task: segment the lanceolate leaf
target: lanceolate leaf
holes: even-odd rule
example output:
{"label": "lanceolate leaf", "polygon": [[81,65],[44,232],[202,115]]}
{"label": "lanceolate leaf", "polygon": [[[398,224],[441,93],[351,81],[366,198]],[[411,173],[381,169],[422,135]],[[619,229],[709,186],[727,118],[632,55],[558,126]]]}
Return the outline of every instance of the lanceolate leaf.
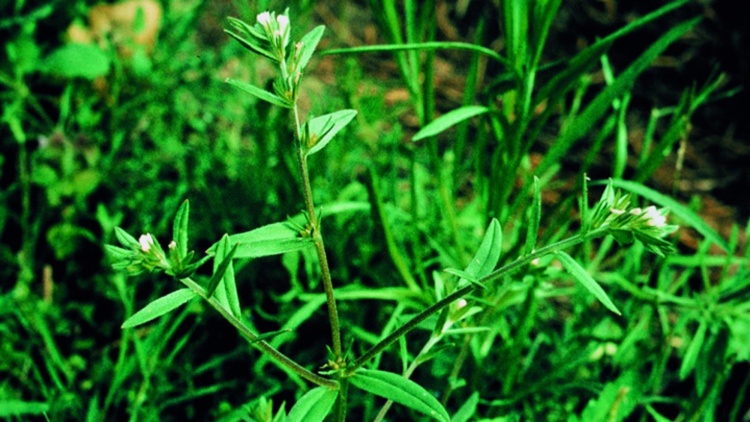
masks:
{"label": "lanceolate leaf", "polygon": [[493,271],[499,260],[502,250],[502,230],[498,220],[493,218],[477,251],[474,257],[467,267],[466,272],[478,279],[487,275]]}
{"label": "lanceolate leaf", "polygon": [[319,151],[325,147],[339,131],[341,131],[356,115],[357,111],[347,109],[310,119],[307,123],[311,136],[317,136],[318,138],[308,151],[306,155],[311,155]]}
{"label": "lanceolate leaf", "polygon": [[234,247],[230,247],[230,241],[229,236],[225,234],[219,242],[216,250],[214,271],[214,275],[221,273],[221,280],[218,284],[218,289],[223,289],[225,294],[217,296],[220,298],[226,298],[226,305],[232,314],[237,318],[241,318],[241,311],[238,294],[231,257],[236,253],[238,246],[235,242]]}
{"label": "lanceolate leaf", "polygon": [[173,223],[173,239],[176,243],[178,248],[178,255],[181,261],[187,256],[188,250],[188,231],[189,209],[189,201],[185,200],[178,210]]}
{"label": "lanceolate leaf", "polygon": [[115,227],[115,234],[117,239],[121,245],[129,248],[140,249],[140,244],[137,239],[136,239],[131,235],[124,230],[118,227]]}
{"label": "lanceolate leaf", "polygon": [[172,311],[197,296],[196,294],[187,288],[175,291],[152,302],[126,320],[122,325],[122,328],[131,328],[150,321]]}
{"label": "lanceolate leaf", "polygon": [[560,251],[556,255],[563,266],[587,289],[608,309],[621,316],[621,313],[610,299],[603,289],[588,273],[583,267],[569,255],[567,253]]}
{"label": "lanceolate leaf", "polygon": [[[302,249],[312,244],[312,238],[308,237],[302,237],[290,224],[283,222],[267,225],[250,231],[229,236],[230,244],[238,243],[239,245],[235,254],[235,258],[252,258],[275,255]],[[208,253],[215,253],[217,244],[208,249]]]}
{"label": "lanceolate leaf", "polygon": [[321,25],[315,28],[309,32],[300,40],[301,48],[299,53],[300,57],[297,67],[297,71],[303,72],[310,60],[324,32],[325,27]]}
{"label": "lanceolate leaf", "polygon": [[240,89],[262,100],[281,107],[287,108],[291,108],[291,104],[286,100],[274,94],[253,85],[240,81],[229,78],[225,82]]}
{"label": "lanceolate leaf", "polygon": [[349,380],[352,385],[372,394],[383,397],[418,411],[440,421],[449,422],[449,415],[437,399],[421,386],[397,374],[383,371],[359,369]]}
{"label": "lanceolate leaf", "polygon": [[288,415],[286,420],[289,422],[322,422],[330,411],[338,395],[338,391],[323,387],[318,387],[309,391],[299,399],[299,401],[293,406]]}
{"label": "lanceolate leaf", "polygon": [[221,260],[214,272],[208,284],[206,291],[208,297],[210,298],[214,293],[219,284],[222,280],[229,266],[230,265],[238,247],[238,244],[235,244],[232,248]]}
{"label": "lanceolate leaf", "polygon": [[532,206],[527,229],[527,233],[525,249],[525,254],[531,254],[534,250],[536,243],[541,217],[541,195],[539,183],[539,179],[534,175],[533,184],[533,191]]}
{"label": "lanceolate leaf", "polygon": [[465,106],[451,111],[439,117],[424,127],[413,136],[412,140],[416,141],[436,135],[457,124],[473,117],[489,112],[490,108],[483,106]]}

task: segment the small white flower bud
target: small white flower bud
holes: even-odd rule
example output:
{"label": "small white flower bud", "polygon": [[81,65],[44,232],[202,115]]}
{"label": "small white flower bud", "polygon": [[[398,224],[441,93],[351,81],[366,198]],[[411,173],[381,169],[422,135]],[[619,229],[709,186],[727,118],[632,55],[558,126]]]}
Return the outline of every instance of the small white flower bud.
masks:
{"label": "small white flower bud", "polygon": [[289,25],[289,18],[285,15],[278,15],[276,18],[279,27],[279,31],[283,34],[285,33],[287,28]]}
{"label": "small white flower bud", "polygon": [[257,22],[262,26],[265,28],[268,28],[271,22],[271,16],[270,12],[266,11],[259,14],[258,14],[257,18]]}
{"label": "small white flower bud", "polygon": [[149,251],[154,244],[154,241],[150,233],[148,233],[140,236],[139,241],[141,248],[142,252],[149,252]]}

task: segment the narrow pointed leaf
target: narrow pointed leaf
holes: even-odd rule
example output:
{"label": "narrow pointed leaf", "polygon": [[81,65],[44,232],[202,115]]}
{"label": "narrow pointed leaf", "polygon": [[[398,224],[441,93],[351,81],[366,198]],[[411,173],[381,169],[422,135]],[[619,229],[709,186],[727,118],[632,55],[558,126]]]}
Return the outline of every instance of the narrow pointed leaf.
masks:
{"label": "narrow pointed leaf", "polygon": [[261,55],[275,62],[279,61],[272,53],[265,48],[256,40],[251,37],[244,37],[240,35],[229,30],[225,30],[225,32],[241,44],[245,48],[251,51]]}
{"label": "narrow pointed leaf", "polygon": [[289,422],[322,422],[329,413],[338,395],[338,391],[323,387],[317,387],[304,394],[290,410],[286,420]]}
{"label": "narrow pointed leaf", "polygon": [[451,422],[467,422],[473,417],[476,412],[480,397],[479,392],[475,391],[466,401],[453,416],[451,419]]}
{"label": "narrow pointed leaf", "polygon": [[308,125],[310,133],[320,137],[308,151],[307,156],[311,155],[323,149],[332,139],[340,131],[356,116],[357,112],[354,110],[346,109],[314,118],[308,121]]}
{"label": "narrow pointed leaf", "polygon": [[[235,242],[234,247],[230,247],[230,243],[229,236],[225,234],[219,242],[217,248],[214,260],[215,265],[214,270],[215,275],[221,269],[223,274],[221,280],[218,284],[218,289],[223,289],[226,300],[226,304],[231,313],[237,318],[241,318],[241,310],[232,262],[231,256],[235,255],[238,246]],[[227,257],[231,257],[230,258],[222,271],[222,264],[225,264]]]}
{"label": "narrow pointed leaf", "polygon": [[309,32],[299,40],[302,46],[299,53],[300,57],[297,70],[302,73],[310,60],[325,30],[325,26],[320,25]]}
{"label": "narrow pointed leaf", "polygon": [[110,260],[114,261],[129,260],[133,257],[134,253],[132,250],[118,247],[111,245],[105,245],[105,249],[106,253]]}
{"label": "narrow pointed leaf", "polygon": [[131,328],[150,321],[172,311],[197,296],[191,289],[184,288],[176,291],[162,297],[150,303],[129,318],[123,323],[121,328]]}
{"label": "narrow pointed leaf", "polygon": [[229,78],[225,82],[238,88],[243,91],[252,95],[262,100],[281,107],[287,108],[291,108],[291,104],[286,100],[274,94],[253,85],[240,81]]}
{"label": "narrow pointed leaf", "polygon": [[449,414],[434,396],[418,384],[397,374],[383,371],[360,369],[349,379],[351,384],[358,388],[370,393],[393,401],[425,414],[440,421],[449,422]]}
{"label": "narrow pointed leaf", "polygon": [[425,126],[415,134],[412,140],[416,141],[436,135],[459,123],[479,115],[484,114],[490,111],[489,107],[481,106],[465,106],[451,111],[439,117]]}
{"label": "narrow pointed leaf", "polygon": [[531,211],[527,228],[527,232],[525,248],[525,253],[530,254],[534,251],[536,244],[538,231],[541,218],[541,195],[539,183],[539,179],[534,175],[533,186],[533,194]]}
{"label": "narrow pointed leaf", "polygon": [[224,276],[233,259],[238,247],[238,244],[235,244],[229,252],[229,253],[225,255],[216,269],[209,282],[206,290],[207,296],[210,298],[214,293],[217,287],[222,280]]}
{"label": "narrow pointed leaf", "polygon": [[[252,258],[275,255],[302,249],[312,244],[312,238],[308,237],[302,237],[290,224],[283,222],[267,225],[250,231],[232,235],[229,238],[231,244],[239,243],[235,258]],[[217,244],[208,249],[208,253],[215,253]]]}
{"label": "narrow pointed leaf", "polygon": [[138,249],[140,249],[140,244],[137,239],[132,236],[124,230],[118,227],[115,227],[115,234],[117,239],[121,244],[123,246]]}
{"label": "narrow pointed leaf", "polygon": [[475,275],[468,272],[469,271],[464,271],[452,268],[447,268],[443,270],[450,274],[457,276],[462,280],[467,281],[472,284],[483,289],[486,288],[479,280]]}
{"label": "narrow pointed leaf", "polygon": [[697,330],[686,351],[680,367],[679,374],[680,380],[684,380],[694,369],[699,354],[704,345],[705,337],[707,329],[707,325],[705,321],[702,320]]}
{"label": "narrow pointed leaf", "polygon": [[475,255],[467,267],[466,272],[479,279],[487,275],[493,271],[497,264],[501,255],[502,249],[502,229],[497,219],[493,218]]}
{"label": "narrow pointed leaf", "polygon": [[178,210],[173,223],[173,239],[177,245],[178,255],[181,261],[187,256],[188,250],[188,231],[189,209],[189,201],[185,200]]}
{"label": "narrow pointed leaf", "polygon": [[621,313],[611,300],[603,289],[588,273],[582,266],[569,255],[567,253],[560,251],[556,255],[563,266],[587,289],[608,309],[616,314],[621,315]]}

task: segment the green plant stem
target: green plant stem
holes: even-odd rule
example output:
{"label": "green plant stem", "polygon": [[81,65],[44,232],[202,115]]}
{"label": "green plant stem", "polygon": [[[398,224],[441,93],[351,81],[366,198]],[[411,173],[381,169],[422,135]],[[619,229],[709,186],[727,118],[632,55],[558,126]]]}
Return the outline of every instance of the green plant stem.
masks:
{"label": "green plant stem", "polygon": [[298,157],[299,169],[302,181],[302,188],[305,205],[312,231],[313,241],[321,270],[322,279],[325,292],[328,310],[332,341],[332,348],[335,356],[334,359],[337,360],[342,357],[342,350],[340,334],[340,326],[331,275],[318,219],[316,218],[315,209],[307,164],[307,157],[304,146],[302,143],[302,131],[298,107],[295,101],[293,109],[297,142],[298,142]]}
{"label": "green plant stem", "polygon": [[275,361],[286,368],[298,374],[309,381],[318,385],[334,389],[339,389],[339,382],[334,380],[322,377],[310,371],[276,349],[264,340],[260,340],[257,335],[247,327],[217,300],[215,298],[207,296],[205,289],[190,278],[184,278],[179,280],[186,286],[203,299],[220,314],[244,337],[255,347],[269,355]]}
{"label": "green plant stem", "polygon": [[[348,368],[348,373],[351,374],[400,338],[415,328],[422,322],[449,305],[453,302],[473,292],[477,287],[473,283],[460,288],[427,308],[390,334],[354,361]],[[608,229],[604,227],[593,230],[588,233],[575,236],[542,248],[530,254],[523,256],[480,279],[478,284],[486,285],[497,281],[528,264],[535,259],[576,245],[595,238],[604,236],[608,233]]]}

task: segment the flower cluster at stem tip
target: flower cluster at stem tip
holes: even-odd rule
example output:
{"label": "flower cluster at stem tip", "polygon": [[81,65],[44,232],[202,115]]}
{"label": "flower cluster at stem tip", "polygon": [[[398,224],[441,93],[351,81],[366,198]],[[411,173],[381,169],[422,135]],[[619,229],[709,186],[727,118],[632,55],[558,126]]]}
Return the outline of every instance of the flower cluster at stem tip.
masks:
{"label": "flower cluster at stem tip", "polygon": [[284,14],[277,15],[273,12],[266,11],[259,14],[256,19],[263,30],[269,42],[279,61],[284,61],[286,49],[289,43],[290,29],[290,22],[288,16]]}
{"label": "flower cluster at stem tip", "polygon": [[663,238],[676,230],[678,226],[667,224],[667,209],[659,209],[652,205],[645,208],[636,207],[630,208],[631,200],[631,194],[624,194],[620,191],[615,191],[610,183],[605,189],[601,199],[595,208],[592,218],[592,228],[606,228],[620,244],[629,244],[636,240],[640,241],[652,252],[660,256],[664,256],[674,250],[673,245]]}

